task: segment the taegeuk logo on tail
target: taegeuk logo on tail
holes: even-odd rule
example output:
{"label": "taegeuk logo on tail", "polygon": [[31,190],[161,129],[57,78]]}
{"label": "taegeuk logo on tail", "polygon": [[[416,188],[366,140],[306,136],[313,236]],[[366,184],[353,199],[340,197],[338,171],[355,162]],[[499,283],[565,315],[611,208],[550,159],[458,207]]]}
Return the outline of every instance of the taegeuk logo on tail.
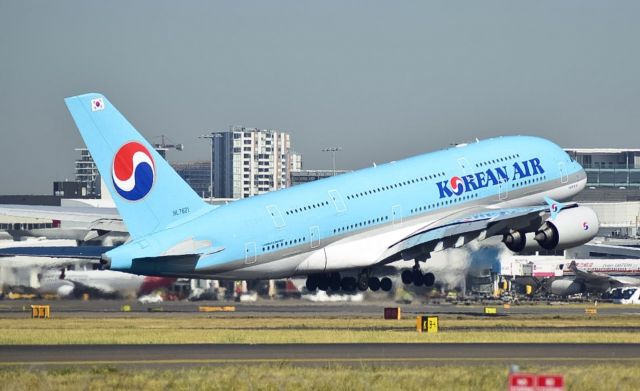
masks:
{"label": "taegeuk logo on tail", "polygon": [[125,143],[117,152],[114,157],[112,167],[112,178],[114,187],[118,194],[125,199],[131,201],[137,201],[143,199],[150,191],[153,185],[155,178],[155,165],[152,157],[146,147],[136,141]]}

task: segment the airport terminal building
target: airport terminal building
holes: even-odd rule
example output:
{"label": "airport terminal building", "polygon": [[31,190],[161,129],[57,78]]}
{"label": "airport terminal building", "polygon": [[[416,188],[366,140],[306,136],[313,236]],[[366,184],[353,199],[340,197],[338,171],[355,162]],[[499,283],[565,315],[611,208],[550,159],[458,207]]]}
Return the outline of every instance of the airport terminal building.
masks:
{"label": "airport terminal building", "polygon": [[601,224],[600,234],[604,237],[610,237],[634,239],[638,237],[640,222],[640,149],[588,148],[567,148],[566,151],[583,166],[587,174],[587,187],[574,199],[596,210]]}

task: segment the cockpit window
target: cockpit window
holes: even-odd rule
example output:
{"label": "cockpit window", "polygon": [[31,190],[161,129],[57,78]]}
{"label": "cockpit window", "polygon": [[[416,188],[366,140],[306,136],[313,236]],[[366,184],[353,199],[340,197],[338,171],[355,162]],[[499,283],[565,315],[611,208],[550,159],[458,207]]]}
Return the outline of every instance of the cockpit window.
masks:
{"label": "cockpit window", "polygon": [[617,288],[612,291],[611,296],[612,299],[620,299],[622,296],[622,289],[618,288]]}
{"label": "cockpit window", "polygon": [[571,153],[565,152],[568,156],[569,157],[571,162],[576,162],[576,160],[574,158]]}
{"label": "cockpit window", "polygon": [[635,292],[637,290],[634,288],[630,288],[632,289],[628,289],[624,290],[624,291],[622,295],[623,299],[627,299],[626,300],[630,299]]}

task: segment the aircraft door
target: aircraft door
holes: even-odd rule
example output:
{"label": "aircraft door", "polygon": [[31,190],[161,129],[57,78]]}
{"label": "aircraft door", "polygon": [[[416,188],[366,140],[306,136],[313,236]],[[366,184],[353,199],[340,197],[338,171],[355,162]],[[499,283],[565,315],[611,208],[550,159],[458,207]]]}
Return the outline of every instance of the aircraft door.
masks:
{"label": "aircraft door", "polygon": [[347,208],[338,190],[333,189],[328,191],[330,197],[338,213],[342,213],[346,211]]}
{"label": "aircraft door", "polygon": [[564,162],[559,162],[558,165],[561,177],[561,183],[563,183],[563,184],[568,182],[568,176],[566,166]]}
{"label": "aircraft door", "polygon": [[457,159],[459,165],[462,170],[463,174],[466,175],[469,168],[469,164],[466,158],[464,157],[462,157]]}
{"label": "aircraft door", "polygon": [[315,248],[319,247],[320,243],[320,241],[319,226],[313,226],[311,227],[310,228],[310,244],[311,248]]}
{"label": "aircraft door", "polygon": [[393,225],[399,224],[402,223],[402,206],[400,205],[394,205],[392,208],[392,219]]}
{"label": "aircraft door", "polygon": [[506,200],[508,197],[508,183],[502,178],[500,178],[499,189],[499,200]]}
{"label": "aircraft door", "polygon": [[284,220],[280,211],[276,205],[269,205],[266,207],[268,212],[271,217],[275,227],[278,228],[282,228],[286,225],[285,224]]}
{"label": "aircraft door", "polygon": [[249,242],[245,244],[245,264],[252,264],[256,262],[256,243],[254,242]]}

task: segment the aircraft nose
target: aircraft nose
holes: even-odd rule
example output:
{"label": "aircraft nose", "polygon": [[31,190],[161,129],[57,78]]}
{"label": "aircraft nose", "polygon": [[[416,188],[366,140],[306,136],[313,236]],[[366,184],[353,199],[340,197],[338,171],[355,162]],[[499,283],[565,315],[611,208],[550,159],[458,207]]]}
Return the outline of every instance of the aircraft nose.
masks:
{"label": "aircraft nose", "polygon": [[582,191],[586,186],[587,179],[587,175],[586,172],[583,167],[578,164],[579,168],[577,172],[577,180],[576,182],[579,188],[578,187],[578,192]]}

